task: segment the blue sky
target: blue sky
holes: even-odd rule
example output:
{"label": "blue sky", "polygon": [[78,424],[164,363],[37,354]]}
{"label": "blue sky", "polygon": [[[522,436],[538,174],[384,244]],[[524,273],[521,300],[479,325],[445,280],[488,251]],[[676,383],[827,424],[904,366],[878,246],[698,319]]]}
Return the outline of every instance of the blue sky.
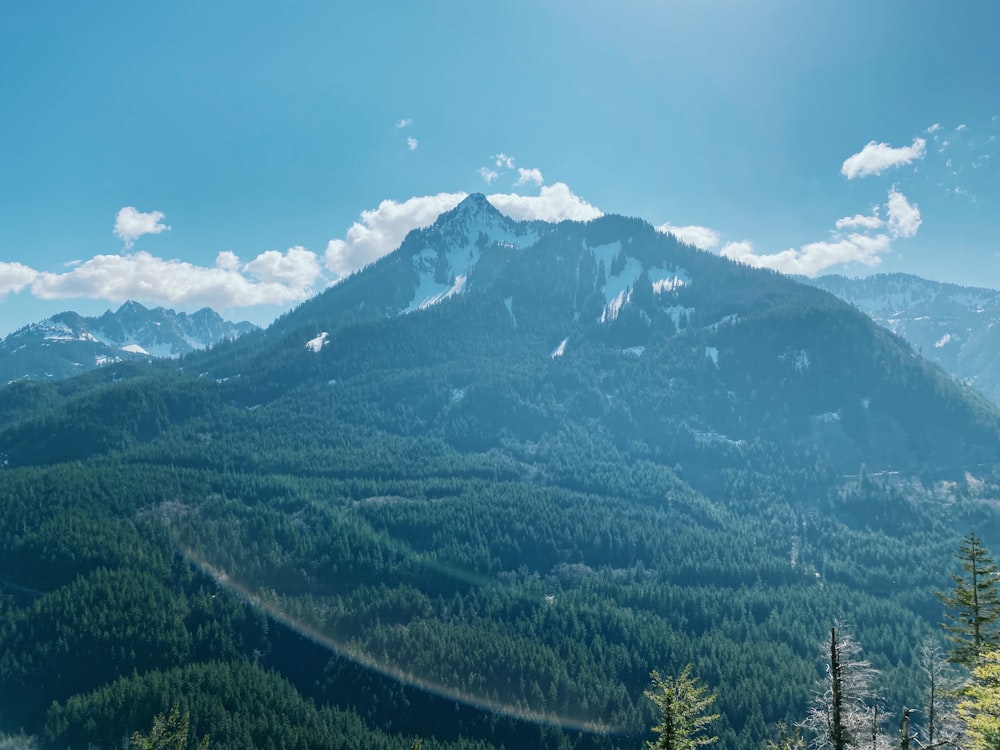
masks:
{"label": "blue sky", "polygon": [[0,335],[63,309],[95,314],[129,299],[187,311],[209,304],[230,317],[263,323],[397,245],[407,229],[427,223],[470,191],[481,191],[514,217],[588,218],[604,211],[637,216],[714,252],[790,272],[863,274],[899,270],[946,281],[1000,287],[1000,57],[995,49],[1000,7],[996,2],[747,2],[571,1],[311,3],[181,2],[26,3],[0,0]]}

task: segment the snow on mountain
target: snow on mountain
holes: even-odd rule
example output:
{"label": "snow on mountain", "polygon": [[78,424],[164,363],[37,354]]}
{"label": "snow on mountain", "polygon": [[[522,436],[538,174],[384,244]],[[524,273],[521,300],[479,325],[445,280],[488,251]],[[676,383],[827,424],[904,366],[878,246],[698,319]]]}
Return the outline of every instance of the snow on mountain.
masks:
{"label": "snow on mountain", "polygon": [[328,341],[328,332],[324,331],[312,339],[306,342],[305,347],[309,350],[315,353],[318,353]]}
{"label": "snow on mountain", "polygon": [[251,323],[230,323],[208,308],[189,314],[162,308],[149,309],[134,301],[127,301],[116,311],[108,311],[97,317],[84,317],[70,310],[19,329],[0,341],[0,383],[20,378],[39,379],[61,379],[102,365],[127,359],[176,358],[195,350],[206,348],[226,339],[234,338],[256,328]]}
{"label": "snow on mountain", "polygon": [[538,233],[522,223],[515,222],[497,211],[482,194],[473,194],[451,211],[442,215],[432,227],[422,232],[427,244],[413,256],[413,265],[418,277],[417,285],[410,301],[400,313],[405,314],[424,309],[462,292],[481,256],[483,249],[488,245],[519,249],[531,247],[538,241]]}
{"label": "snow on mountain", "polygon": [[808,282],[852,303],[879,323],[905,339],[923,356],[939,364],[954,376],[976,388],[996,402],[1000,403],[1000,326],[1000,291],[937,282],[906,274],[877,274],[866,278],[850,279],[840,276],[823,276]]}

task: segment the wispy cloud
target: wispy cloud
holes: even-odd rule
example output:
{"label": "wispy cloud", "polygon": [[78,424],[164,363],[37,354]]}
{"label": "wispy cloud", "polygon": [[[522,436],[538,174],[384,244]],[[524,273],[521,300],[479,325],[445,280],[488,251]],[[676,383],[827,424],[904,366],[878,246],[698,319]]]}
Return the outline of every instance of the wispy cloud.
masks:
{"label": "wispy cloud", "polygon": [[539,169],[533,168],[532,169],[518,168],[519,177],[515,184],[516,186],[520,186],[528,184],[542,185],[544,181],[542,174]]}
{"label": "wispy cloud", "polygon": [[923,159],[926,152],[926,140],[922,138],[915,138],[912,145],[895,148],[886,143],[878,143],[871,141],[859,152],[852,155],[845,160],[841,168],[841,173],[849,179],[880,174],[888,169],[909,164],[916,160]]}
{"label": "wispy cloud", "polygon": [[395,123],[395,128],[402,129],[412,125],[413,121],[411,118],[403,118]]}
{"label": "wispy cloud", "polygon": [[852,217],[846,217],[839,219],[835,222],[835,227],[839,230],[853,228],[871,230],[877,229],[883,226],[885,222],[878,215],[878,207],[874,207],[872,215],[864,215],[858,214]]}
{"label": "wispy cloud", "polygon": [[498,172],[487,167],[483,166],[477,172],[487,185],[489,185],[499,176]]}
{"label": "wispy cloud", "polygon": [[513,169],[515,160],[514,157],[507,155],[501,151],[500,153],[493,155],[491,158],[495,160],[495,166],[499,168],[503,168],[508,170]]}
{"label": "wispy cloud", "polygon": [[170,229],[170,226],[163,224],[162,220],[166,217],[162,211],[142,212],[131,206],[127,206],[120,209],[116,216],[113,234],[124,242],[126,249],[131,247],[139,237],[149,234],[159,234]]}
{"label": "wispy cloud", "polygon": [[680,241],[703,250],[710,250],[718,246],[720,241],[720,235],[717,231],[707,227],[695,225],[679,226],[672,225],[668,222],[656,227],[658,232],[671,234]]}
{"label": "wispy cloud", "polygon": [[412,137],[407,137],[407,146],[410,151],[416,150],[419,144],[419,142],[416,138]]}

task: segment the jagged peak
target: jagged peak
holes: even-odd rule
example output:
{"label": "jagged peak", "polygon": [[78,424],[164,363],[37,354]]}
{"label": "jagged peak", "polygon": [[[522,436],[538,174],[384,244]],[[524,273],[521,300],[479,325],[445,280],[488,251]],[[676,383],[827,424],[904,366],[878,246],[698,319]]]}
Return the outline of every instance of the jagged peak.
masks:
{"label": "jagged peak", "polygon": [[507,219],[504,215],[490,203],[483,193],[471,193],[452,209],[441,214],[434,224],[438,226],[448,225],[456,223],[465,223],[470,220],[481,221],[485,219],[494,221]]}

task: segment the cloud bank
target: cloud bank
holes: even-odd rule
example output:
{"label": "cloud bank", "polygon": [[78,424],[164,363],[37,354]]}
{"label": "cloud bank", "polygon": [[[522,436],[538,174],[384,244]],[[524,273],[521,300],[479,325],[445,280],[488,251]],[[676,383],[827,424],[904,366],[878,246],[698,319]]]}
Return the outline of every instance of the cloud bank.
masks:
{"label": "cloud bank", "polygon": [[[770,269],[786,273],[813,277],[834,266],[849,263],[859,263],[869,266],[878,266],[881,262],[881,256],[890,250],[893,239],[913,237],[917,232],[922,220],[918,205],[911,203],[894,184],[888,192],[885,208],[887,219],[879,217],[880,207],[875,207],[871,215],[857,215],[837,220],[830,240],[808,243],[798,248],[791,248],[777,253],[765,254],[757,253],[749,241],[731,242],[724,245],[720,253],[724,257],[756,267]],[[844,229],[861,229],[843,236],[839,231]],[[887,231],[871,233],[883,229]]]}
{"label": "cloud bank", "polygon": [[20,291],[29,285],[37,277],[38,272],[31,268],[19,263],[0,262],[0,300],[10,293]]}
{"label": "cloud bank", "polygon": [[205,267],[178,260],[164,260],[145,252],[123,255],[98,255],[63,273],[37,272],[31,284],[32,294],[41,299],[91,298],[120,302],[135,298],[162,304],[193,306],[238,307],[261,305],[281,305],[303,301],[313,295],[315,286],[322,278],[317,255],[297,246],[285,252],[267,251],[244,265],[233,252],[220,252],[214,267]]}

